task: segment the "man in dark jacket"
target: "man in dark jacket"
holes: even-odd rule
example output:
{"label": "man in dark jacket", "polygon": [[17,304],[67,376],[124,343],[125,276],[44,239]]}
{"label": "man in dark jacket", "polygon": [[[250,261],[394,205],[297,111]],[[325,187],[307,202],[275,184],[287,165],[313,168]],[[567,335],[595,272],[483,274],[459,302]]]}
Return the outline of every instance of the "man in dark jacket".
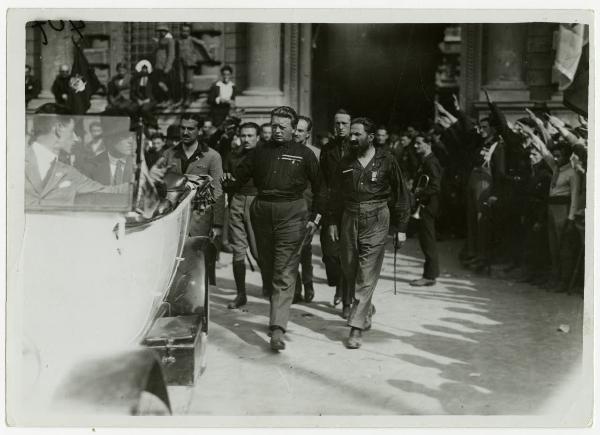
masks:
{"label": "man in dark jacket", "polygon": [[237,291],[236,298],[227,305],[230,310],[247,304],[245,283],[246,269],[245,259],[248,247],[254,259],[258,258],[255,236],[252,227],[250,212],[250,206],[256,197],[257,191],[252,178],[245,184],[234,189],[228,187],[228,182],[232,181],[232,175],[238,167],[255,147],[258,141],[258,134],[259,128],[257,124],[251,122],[240,125],[239,138],[241,144],[232,148],[223,163],[224,168],[223,185],[229,199],[229,216],[228,227],[229,240],[233,256],[233,274]]}
{"label": "man in dark jacket", "polygon": [[436,241],[435,222],[439,209],[439,194],[441,189],[442,167],[431,149],[431,145],[424,137],[419,135],[415,139],[415,151],[420,160],[420,164],[417,170],[413,189],[419,212],[419,221],[418,230],[420,246],[425,257],[424,269],[422,278],[410,282],[410,286],[429,286],[434,285],[439,274],[439,262]]}
{"label": "man in dark jacket", "polygon": [[340,161],[329,201],[333,203],[330,210],[334,216],[328,222],[341,222],[341,228],[334,223],[329,226],[329,234],[333,241],[340,240],[342,267],[349,286],[354,290],[355,298],[347,324],[352,328],[347,343],[347,348],[354,349],[360,347],[362,331],[370,329],[372,316],[376,310],[371,301],[381,270],[385,252],[385,243],[389,232],[395,233],[396,243],[402,243],[406,240],[405,231],[409,219],[410,207],[408,191],[403,176],[395,159],[390,153],[374,147],[375,126],[368,118],[353,118],[350,129],[349,153]]}
{"label": "man in dark jacket", "polygon": [[237,184],[243,185],[252,177],[257,188],[258,194],[251,207],[252,226],[256,237],[260,266],[265,272],[266,276],[272,277],[270,307],[271,349],[277,351],[285,349],[284,335],[289,317],[290,307],[293,299],[296,277],[300,259],[300,249],[305,236],[311,237],[316,229],[318,201],[314,202],[310,213],[303,195],[309,183],[315,198],[319,198],[319,164],[313,152],[305,146],[294,142],[292,138],[298,119],[296,112],[292,108],[284,106],[271,111],[272,139],[269,143],[257,147],[238,167],[234,174]]}
{"label": "man in dark jacket", "polygon": [[[350,128],[351,116],[345,109],[339,109],[334,116],[334,130],[335,136],[332,141],[322,148],[320,158],[320,170],[322,182],[322,195],[330,199],[332,195],[331,188],[339,171],[338,167],[341,160],[348,152],[348,140]],[[323,256],[322,260],[325,265],[328,284],[336,287],[334,299],[334,306],[342,302],[343,306],[342,317],[347,318],[350,312],[353,296],[341,270],[341,266],[339,242],[331,239],[325,231],[321,231],[320,239]],[[324,222],[323,227],[331,225],[341,226],[341,221]],[[327,219],[335,218],[333,214],[329,213]]]}

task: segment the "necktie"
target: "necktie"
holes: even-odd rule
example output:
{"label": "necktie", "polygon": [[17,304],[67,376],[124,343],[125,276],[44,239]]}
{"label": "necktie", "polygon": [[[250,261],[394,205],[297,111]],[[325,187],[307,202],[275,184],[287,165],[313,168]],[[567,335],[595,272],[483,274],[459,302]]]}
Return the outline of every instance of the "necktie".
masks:
{"label": "necktie", "polygon": [[122,160],[117,160],[115,171],[114,173],[112,185],[116,185],[121,184],[123,183],[124,163]]}

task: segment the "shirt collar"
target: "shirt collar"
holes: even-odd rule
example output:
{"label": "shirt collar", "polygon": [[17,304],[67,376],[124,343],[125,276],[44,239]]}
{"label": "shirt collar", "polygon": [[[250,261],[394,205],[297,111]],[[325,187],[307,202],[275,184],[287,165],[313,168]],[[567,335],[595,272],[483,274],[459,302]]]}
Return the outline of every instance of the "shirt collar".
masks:
{"label": "shirt collar", "polygon": [[112,165],[116,165],[119,161],[124,165],[126,162],[125,158],[118,158],[113,156],[109,153],[106,154],[108,154],[109,162]]}
{"label": "shirt collar", "polygon": [[31,146],[34,153],[36,157],[38,168],[40,174],[40,178],[43,180],[45,177],[53,162],[58,158],[57,154],[56,154],[45,146],[35,141]]}
{"label": "shirt collar", "polygon": [[174,152],[177,157],[181,159],[188,160],[189,160],[196,156],[200,156],[200,158],[203,154],[202,150],[202,146],[199,141],[196,141],[197,146],[195,150],[192,155],[188,158],[184,149],[183,144],[181,144],[181,143],[174,148]]}

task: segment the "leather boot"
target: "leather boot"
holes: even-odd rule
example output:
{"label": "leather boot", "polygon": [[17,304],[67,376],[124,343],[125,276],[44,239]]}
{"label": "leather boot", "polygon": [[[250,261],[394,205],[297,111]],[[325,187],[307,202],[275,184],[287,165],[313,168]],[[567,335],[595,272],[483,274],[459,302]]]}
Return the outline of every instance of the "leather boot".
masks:
{"label": "leather boot", "polygon": [[338,305],[338,304],[342,302],[342,285],[341,280],[339,280],[336,286],[336,289],[333,302],[334,307]]}
{"label": "leather boot", "polygon": [[233,263],[233,273],[237,291],[237,296],[233,301],[228,304],[228,309],[234,309],[244,305],[247,303],[246,291],[245,286],[245,280],[246,270],[244,261],[237,261]]}

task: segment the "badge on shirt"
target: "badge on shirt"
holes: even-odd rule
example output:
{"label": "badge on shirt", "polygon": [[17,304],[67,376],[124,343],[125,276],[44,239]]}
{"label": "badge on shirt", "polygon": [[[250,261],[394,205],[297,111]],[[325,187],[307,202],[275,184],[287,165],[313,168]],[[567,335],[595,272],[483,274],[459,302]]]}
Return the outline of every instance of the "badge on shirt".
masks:
{"label": "badge on shirt", "polygon": [[349,169],[343,170],[342,173],[343,174],[350,172],[354,169],[350,168]]}
{"label": "badge on shirt", "polygon": [[377,171],[372,171],[371,176],[371,182],[375,182],[377,179]]}

